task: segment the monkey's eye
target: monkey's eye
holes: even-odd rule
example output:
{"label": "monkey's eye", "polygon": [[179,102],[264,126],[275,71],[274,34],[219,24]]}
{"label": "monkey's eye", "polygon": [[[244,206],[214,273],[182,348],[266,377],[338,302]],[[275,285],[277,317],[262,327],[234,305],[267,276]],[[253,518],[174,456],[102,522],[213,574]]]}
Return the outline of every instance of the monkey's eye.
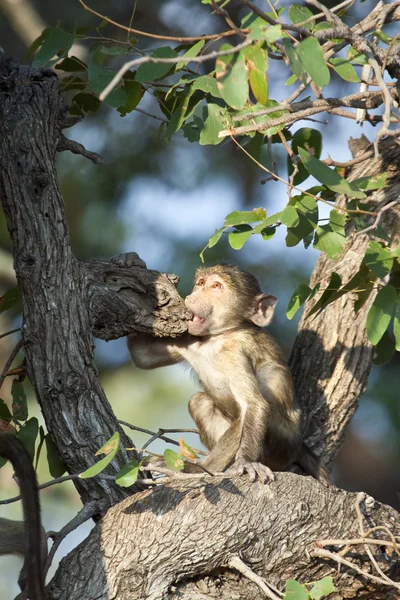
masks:
{"label": "monkey's eye", "polygon": [[222,289],[222,287],[223,287],[221,282],[217,281],[215,281],[211,286],[211,288],[218,289]]}
{"label": "monkey's eye", "polygon": [[204,286],[205,282],[206,281],[202,278],[198,280],[196,284],[196,285],[200,286]]}

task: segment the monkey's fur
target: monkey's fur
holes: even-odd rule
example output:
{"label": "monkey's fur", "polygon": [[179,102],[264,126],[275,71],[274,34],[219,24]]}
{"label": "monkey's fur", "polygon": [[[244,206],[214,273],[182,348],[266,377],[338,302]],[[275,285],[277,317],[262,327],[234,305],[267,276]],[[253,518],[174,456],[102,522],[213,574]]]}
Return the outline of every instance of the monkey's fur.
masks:
{"label": "monkey's fur", "polygon": [[149,369],[187,361],[195,372],[204,391],[196,394],[190,399],[189,410],[199,430],[201,439],[210,452],[203,465],[213,472],[230,471],[237,474],[247,473],[253,481],[258,477],[263,483],[273,478],[272,470],[284,470],[297,461],[312,476],[329,481],[328,474],[308,448],[303,444],[300,423],[300,410],[295,400],[292,378],[287,364],[278,345],[263,328],[271,322],[277,298],[263,293],[255,276],[233,265],[218,264],[207,268],[199,268],[196,272],[193,292],[185,299],[185,304],[194,314],[188,325],[188,334],[178,338],[155,338],[142,334],[128,337],[128,346],[134,363],[138,368]]}
{"label": "monkey's fur", "polygon": [[0,456],[8,459],[12,463],[21,491],[24,516],[24,522],[16,521],[0,518],[0,555],[17,554],[25,557],[24,564],[19,580],[21,589],[26,592],[29,600],[45,600],[44,565],[47,554],[47,545],[45,533],[41,526],[39,501],[36,476],[30,456],[21,441],[11,434],[0,432]]}

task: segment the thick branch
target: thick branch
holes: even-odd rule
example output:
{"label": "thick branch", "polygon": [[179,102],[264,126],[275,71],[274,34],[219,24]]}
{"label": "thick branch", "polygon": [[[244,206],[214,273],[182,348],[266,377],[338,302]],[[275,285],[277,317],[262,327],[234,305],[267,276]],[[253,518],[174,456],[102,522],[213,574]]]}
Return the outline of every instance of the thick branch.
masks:
{"label": "thick branch", "polygon": [[[200,480],[177,481],[134,496],[113,507],[85,541],[63,560],[55,578],[50,585],[50,600],[110,599],[162,600],[170,596],[187,600],[199,597],[214,597],[207,588],[218,589],[218,599],[258,600],[265,597],[257,585],[241,577],[232,577],[232,559],[237,556],[270,585],[281,590],[289,577],[302,582],[316,580],[328,574],[333,576],[341,598],[359,598],[379,600],[395,600],[397,591],[377,584],[345,567],[338,573],[335,563],[322,558],[311,558],[310,553],[316,546],[316,541],[330,538],[347,539],[358,532],[359,526],[355,508],[356,494],[323,486],[315,480],[290,473],[279,473],[276,481],[267,486],[259,483],[250,483],[246,477],[230,479],[226,477],[205,478]],[[361,508],[368,527],[386,522],[394,535],[400,535],[400,525],[396,511],[367,497]],[[371,546],[374,556],[388,575],[394,578],[398,555],[376,546]],[[369,559],[362,546],[346,557],[368,573],[370,569]]]}
{"label": "thick branch", "polygon": [[92,319],[92,332],[96,337],[107,340],[125,336],[135,331],[149,333],[158,336],[177,336],[187,330],[186,321],[190,314],[185,307],[176,289],[178,277],[171,274],[167,275],[154,271],[139,267],[122,268],[110,262],[102,261],[87,261],[83,266],[82,276],[88,289]]}

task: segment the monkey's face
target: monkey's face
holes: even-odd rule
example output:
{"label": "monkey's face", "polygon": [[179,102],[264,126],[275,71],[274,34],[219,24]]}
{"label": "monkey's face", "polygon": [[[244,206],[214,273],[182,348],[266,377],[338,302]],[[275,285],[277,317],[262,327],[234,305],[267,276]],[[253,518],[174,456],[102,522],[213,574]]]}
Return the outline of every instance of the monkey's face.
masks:
{"label": "monkey's face", "polygon": [[229,312],[228,308],[230,291],[225,280],[219,275],[211,273],[206,276],[199,276],[195,282],[194,288],[191,294],[185,298],[186,307],[193,312],[192,318],[188,323],[188,330],[191,335],[198,336],[214,335],[225,331],[228,327]]}

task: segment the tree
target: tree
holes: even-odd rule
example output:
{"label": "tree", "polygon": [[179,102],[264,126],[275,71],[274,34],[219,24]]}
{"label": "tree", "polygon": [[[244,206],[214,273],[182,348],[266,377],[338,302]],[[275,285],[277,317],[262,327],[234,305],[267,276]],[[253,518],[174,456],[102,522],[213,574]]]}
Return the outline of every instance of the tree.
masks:
{"label": "tree", "polygon": [[[263,148],[281,143],[289,155],[288,204],[280,213],[268,217],[262,209],[231,213],[207,245],[211,248],[228,229],[231,246],[240,249],[251,235],[261,234],[267,242],[278,227],[287,226],[286,244],[310,243],[323,252],[309,285],[297,288],[287,311],[290,317],[305,302],[306,306],[291,361],[298,397],[309,418],[307,440],[328,464],[336,453],[359,396],[365,387],[375,347],[388,359],[399,344],[399,319],[398,148],[394,129],[396,97],[382,77],[383,66],[392,77],[398,77],[399,65],[396,41],[377,28],[400,17],[399,6],[380,3],[363,21],[350,28],[330,10],[314,0],[307,3],[319,10],[327,21],[323,24],[303,5],[289,9],[290,25],[283,25],[280,14],[268,15],[246,0],[249,11],[238,28],[226,8],[211,1],[212,8],[231,28],[224,36],[239,36],[238,44],[206,53],[202,50],[207,36],[191,41],[182,57],[170,47],[124,64],[115,76],[103,66],[106,57],[122,51],[117,45],[94,47],[86,81],[78,74],[63,79],[64,90],[79,85],[80,92],[71,99],[68,115],[53,71],[1,61],[2,119],[0,189],[3,208],[14,247],[14,262],[22,299],[24,348],[27,372],[60,455],[85,504],[83,517],[106,515],[89,537],[64,560],[49,587],[50,598],[163,598],[169,594],[187,598],[214,596],[225,598],[283,597],[280,591],[288,578],[308,583],[334,574],[339,597],[394,598],[398,595],[398,513],[366,496],[351,494],[290,473],[279,474],[276,482],[266,487],[225,476],[186,479],[183,475],[145,492],[137,492],[143,481],[125,489],[114,482],[115,472],[134,457],[99,384],[93,364],[92,334],[108,340],[137,330],[175,336],[185,330],[186,311],[173,285],[177,279],[138,267],[123,270],[106,261],[79,262],[71,252],[63,206],[56,179],[55,152],[69,149],[97,162],[100,158],[62,135],[62,129],[75,123],[79,114],[99,106],[97,95],[125,113],[137,106],[148,82],[159,81],[191,62],[216,61],[216,73],[198,75],[187,70],[168,94],[158,92],[159,103],[168,118],[166,138],[183,128],[188,141],[213,144],[228,136],[254,159]],[[291,136],[290,124],[322,111],[349,117],[341,106],[370,110],[384,104],[384,114],[362,117],[381,125],[375,143],[354,144],[354,159],[345,165],[321,158],[321,138],[317,131],[306,127]],[[78,60],[66,57],[74,36],[53,28],[41,35],[35,62],[70,72],[87,68]],[[341,98],[323,99],[320,90],[329,83],[329,67],[351,82],[360,82],[352,63],[371,67],[379,92],[364,91]],[[284,104],[267,99],[266,59],[284,59],[301,83]],[[76,477],[93,465],[95,452],[108,440],[109,471],[93,477]],[[292,581],[287,588],[287,598],[307,598],[305,586]],[[327,202],[332,209],[327,226],[319,224],[318,204]],[[385,51],[364,36],[369,30],[389,45]],[[311,174],[320,182],[305,191],[297,187]],[[317,99],[293,102],[310,85]],[[326,579],[311,595],[319,598],[331,589]],[[348,58],[332,56],[350,43]],[[236,140],[237,136],[250,136],[249,150]],[[195,109],[206,101],[203,114]],[[138,463],[131,462],[131,469],[138,473]]]}

